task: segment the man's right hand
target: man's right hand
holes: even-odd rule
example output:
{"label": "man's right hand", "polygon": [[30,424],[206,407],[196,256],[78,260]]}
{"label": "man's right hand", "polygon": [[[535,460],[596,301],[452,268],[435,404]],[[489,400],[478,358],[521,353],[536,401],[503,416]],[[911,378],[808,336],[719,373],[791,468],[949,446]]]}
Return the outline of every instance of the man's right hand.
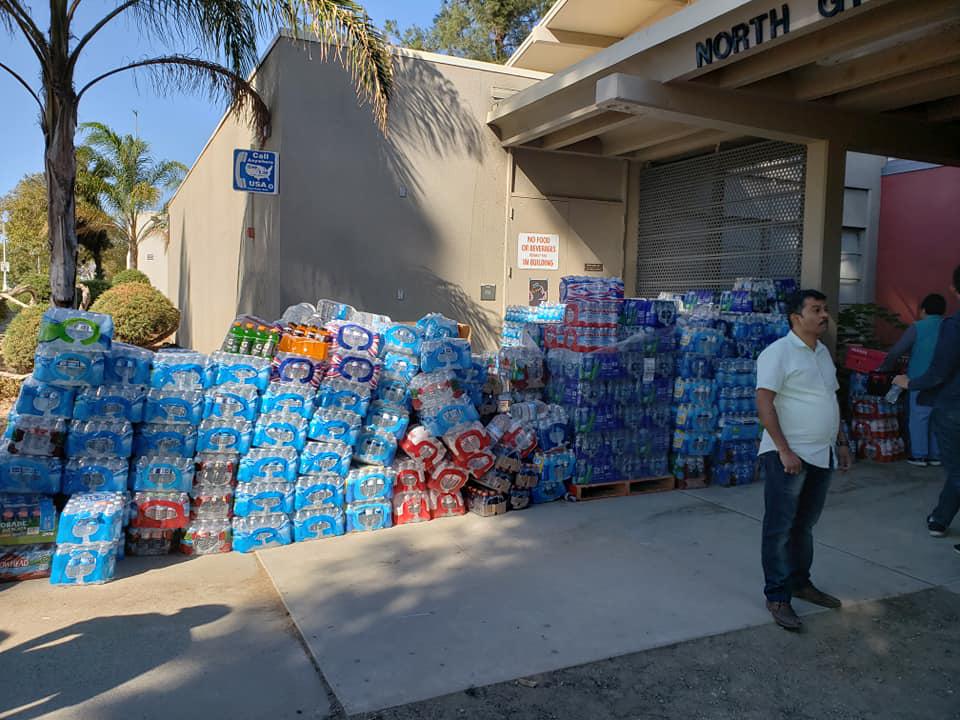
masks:
{"label": "man's right hand", "polygon": [[779,457],[784,467],[785,474],[794,475],[801,473],[802,468],[802,461],[793,451],[788,448],[779,452]]}

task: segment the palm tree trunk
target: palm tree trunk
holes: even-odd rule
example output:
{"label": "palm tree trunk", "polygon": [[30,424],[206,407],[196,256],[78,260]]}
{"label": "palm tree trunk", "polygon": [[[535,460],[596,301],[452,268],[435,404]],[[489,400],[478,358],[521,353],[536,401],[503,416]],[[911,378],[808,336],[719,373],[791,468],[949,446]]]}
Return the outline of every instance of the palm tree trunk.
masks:
{"label": "palm tree trunk", "polygon": [[75,135],[77,120],[77,100],[72,87],[64,88],[48,88],[44,121],[45,151],[45,174],[48,196],[48,218],[50,257],[50,279],[53,304],[60,307],[74,307],[76,299],[77,244],[75,206],[75,186],[76,172]]}

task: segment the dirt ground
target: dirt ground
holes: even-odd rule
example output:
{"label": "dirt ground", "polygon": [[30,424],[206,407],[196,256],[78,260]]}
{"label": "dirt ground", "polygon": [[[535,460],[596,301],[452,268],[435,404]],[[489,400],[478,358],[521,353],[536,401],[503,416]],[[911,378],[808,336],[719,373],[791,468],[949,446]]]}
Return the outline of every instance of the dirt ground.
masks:
{"label": "dirt ground", "polygon": [[[802,633],[789,633],[771,624],[487,687],[375,713],[353,716],[358,720],[502,720],[603,719],[634,720],[943,720],[960,718],[960,622],[960,595],[936,589],[807,617]],[[723,612],[704,597],[703,612]]]}

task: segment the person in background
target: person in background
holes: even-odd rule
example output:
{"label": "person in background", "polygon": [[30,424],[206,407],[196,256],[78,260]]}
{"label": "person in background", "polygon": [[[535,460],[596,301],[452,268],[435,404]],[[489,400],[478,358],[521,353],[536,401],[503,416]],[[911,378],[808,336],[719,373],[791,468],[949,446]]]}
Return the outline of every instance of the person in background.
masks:
{"label": "person in background", "polygon": [[[942,322],[939,336],[929,368],[921,376],[899,375],[894,379],[894,383],[906,390],[919,392],[918,404],[933,407],[932,422],[937,439],[946,477],[937,505],[927,518],[927,527],[931,536],[943,537],[960,508],[960,311]],[[953,271],[951,291],[960,301],[960,264]],[[960,543],[953,548],[960,554]]]}
{"label": "person in background", "polygon": [[[943,317],[947,307],[945,298],[939,294],[930,294],[920,303],[919,314],[920,319],[909,327],[890,351],[877,372],[893,372],[903,354],[910,353],[907,375],[912,378],[921,377],[929,368],[937,342]],[[909,428],[911,455],[906,462],[912,465],[924,467],[928,465],[940,466],[940,462],[937,441],[930,425],[931,407],[918,404],[919,391],[911,390],[909,394]]]}
{"label": "person in background", "polygon": [[762,529],[762,563],[765,579],[766,607],[777,624],[789,630],[799,630],[803,624],[790,603],[793,597],[828,608],[841,608],[841,601],[815,587],[810,577],[814,548],[812,530],[823,510],[833,468],[848,469],[851,460],[847,441],[840,429],[837,374],[829,349],[819,340],[830,326],[826,295],[814,290],[804,290],[790,299],[788,309],[791,331],[762,352],[757,361],[757,409],[764,428],[759,454],[766,473],[764,492],[765,508]]}

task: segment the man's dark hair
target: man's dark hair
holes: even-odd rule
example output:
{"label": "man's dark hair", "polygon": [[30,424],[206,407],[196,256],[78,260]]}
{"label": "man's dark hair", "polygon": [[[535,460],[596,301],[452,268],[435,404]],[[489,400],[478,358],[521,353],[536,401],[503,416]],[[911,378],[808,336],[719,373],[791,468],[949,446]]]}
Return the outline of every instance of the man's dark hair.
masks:
{"label": "man's dark hair", "polygon": [[960,265],[958,265],[953,272],[953,286],[956,291],[960,293]]}
{"label": "man's dark hair", "polygon": [[819,301],[823,301],[827,300],[827,296],[818,290],[812,289],[805,289],[792,294],[788,297],[787,304],[787,309],[788,319],[792,328],[792,315],[795,314],[801,315],[807,299],[811,299]]}
{"label": "man's dark hair", "polygon": [[934,293],[925,297],[920,306],[920,309],[924,311],[929,315],[943,315],[946,311],[947,304],[945,299],[941,294]]}

